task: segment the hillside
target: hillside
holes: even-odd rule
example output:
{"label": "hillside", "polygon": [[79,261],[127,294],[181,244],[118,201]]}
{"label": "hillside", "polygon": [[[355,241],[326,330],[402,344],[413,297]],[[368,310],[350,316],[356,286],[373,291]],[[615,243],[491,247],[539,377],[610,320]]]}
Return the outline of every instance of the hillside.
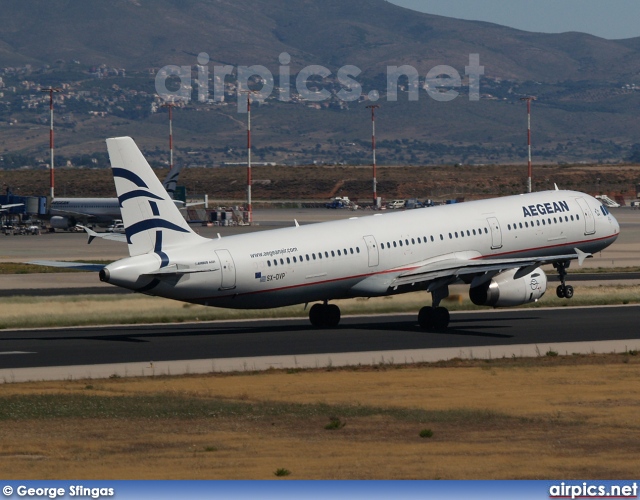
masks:
{"label": "hillside", "polygon": [[[0,169],[45,164],[48,144],[48,101],[38,87],[53,85],[66,87],[56,104],[56,144],[60,164],[89,165],[95,161],[105,166],[105,136],[133,135],[157,165],[167,160],[167,111],[156,108],[155,74],[165,65],[185,65],[195,69],[197,54],[208,53],[210,77],[215,66],[264,65],[278,75],[280,53],[289,52],[292,87],[298,71],[309,64],[327,66],[333,75],[318,84],[332,91],[332,101],[315,107],[303,100],[281,103],[275,92],[265,105],[254,108],[255,160],[290,164],[323,163],[367,163],[370,157],[367,101],[338,103],[336,73],[344,65],[355,65],[363,71],[358,78],[365,95],[371,90],[380,90],[378,161],[382,164],[505,163],[526,162],[526,115],[520,96],[537,95],[533,113],[534,158],[538,161],[617,163],[630,157],[640,139],[640,124],[636,116],[640,86],[640,39],[611,41],[579,33],[548,34],[530,33],[488,23],[459,20],[414,12],[381,0],[302,0],[295,2],[275,0],[3,0],[0,31],[0,153]],[[225,103],[197,103],[195,99],[175,113],[174,130],[177,160],[201,166],[244,161],[246,115],[236,113],[234,89],[228,90]],[[424,85],[426,73],[437,65],[452,65],[463,77],[460,96],[452,102],[436,102],[421,88],[419,102],[412,102],[402,90],[396,103],[387,97],[387,66],[415,66]],[[485,72],[481,82],[481,102],[469,101],[464,74],[471,53],[479,54]]]}
{"label": "hillside", "polygon": [[275,69],[278,55],[285,50],[291,54],[293,68],[319,63],[333,69],[351,63],[371,74],[384,70],[388,64],[412,64],[423,74],[438,63],[460,68],[468,63],[468,53],[481,53],[483,63],[494,77],[523,81],[531,79],[549,82],[580,79],[613,80],[636,75],[640,69],[640,55],[636,49],[637,41],[609,41],[581,33],[547,34],[529,33],[488,23],[459,20],[414,12],[381,0],[299,0],[294,3],[282,0],[60,0],[3,0],[3,22],[0,26],[0,65],[49,64],[58,59],[75,59],[88,64],[106,64],[136,70],[173,64],[195,64],[195,55],[204,51],[211,56],[212,63],[238,65],[262,64]]}

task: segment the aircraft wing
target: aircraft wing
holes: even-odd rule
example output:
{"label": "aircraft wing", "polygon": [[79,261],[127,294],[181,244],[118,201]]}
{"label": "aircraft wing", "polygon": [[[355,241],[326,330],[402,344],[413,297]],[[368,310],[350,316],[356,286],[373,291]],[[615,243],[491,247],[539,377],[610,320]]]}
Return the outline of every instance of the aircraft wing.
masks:
{"label": "aircraft wing", "polygon": [[97,233],[86,226],[78,225],[78,227],[82,228],[88,235],[88,239],[87,244],[91,244],[94,239],[97,238],[113,241],[127,243],[126,234],[120,233]]}
{"label": "aircraft wing", "polygon": [[58,208],[53,209],[55,210],[56,214],[64,214],[72,216],[76,216],[82,218],[84,218],[88,220],[96,217],[95,215],[89,214],[83,212],[79,212],[60,209]]}
{"label": "aircraft wing", "polygon": [[4,205],[0,205],[0,211],[8,210],[8,209],[21,206],[25,205],[21,203],[20,203],[18,204],[12,204]]}
{"label": "aircraft wing", "polygon": [[93,271],[98,272],[106,266],[103,264],[93,264],[77,262],[49,261],[31,261],[26,263],[29,264],[42,266],[62,268],[75,269],[83,271]]}
{"label": "aircraft wing", "polygon": [[530,273],[536,268],[546,264],[578,259],[580,266],[585,259],[593,256],[575,248],[575,253],[560,255],[505,259],[478,259],[464,253],[460,254],[451,254],[433,259],[423,263],[419,263],[418,267],[398,275],[391,281],[390,286],[392,288],[404,285],[438,280],[446,278],[456,278],[468,275],[475,275],[473,286],[478,286],[498,274],[509,269],[520,268],[513,278],[517,279]]}

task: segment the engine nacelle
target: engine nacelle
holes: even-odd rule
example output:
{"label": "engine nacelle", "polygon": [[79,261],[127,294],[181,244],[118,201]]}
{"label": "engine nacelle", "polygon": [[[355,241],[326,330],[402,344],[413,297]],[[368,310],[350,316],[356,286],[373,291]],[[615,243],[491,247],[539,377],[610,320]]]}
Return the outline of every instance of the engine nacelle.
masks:
{"label": "engine nacelle", "polygon": [[489,282],[479,286],[470,289],[469,294],[471,300],[475,305],[501,307],[516,306],[538,301],[546,292],[547,284],[547,278],[545,273],[539,267],[529,274],[514,280],[514,277],[519,269],[511,269],[500,274],[495,277]]}
{"label": "engine nacelle", "polygon": [[67,230],[70,228],[75,226],[75,222],[64,216],[54,216],[50,218],[50,224],[51,228],[56,229],[60,229]]}

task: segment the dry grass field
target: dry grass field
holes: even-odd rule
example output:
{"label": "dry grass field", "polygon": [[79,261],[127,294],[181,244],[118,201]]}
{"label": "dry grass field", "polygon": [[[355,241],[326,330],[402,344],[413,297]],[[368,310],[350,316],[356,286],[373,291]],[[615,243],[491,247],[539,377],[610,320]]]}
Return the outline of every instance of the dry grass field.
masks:
{"label": "dry grass field", "polygon": [[[473,199],[522,193],[526,184],[526,165],[445,166],[379,166],[378,171],[378,195],[387,200],[398,198],[413,198],[442,200],[459,197]],[[302,166],[298,167],[256,166],[253,170],[254,185],[252,191],[254,202],[270,200],[326,200],[334,196],[348,196],[354,200],[369,201],[371,194],[371,166]],[[575,189],[592,194],[607,194],[611,197],[621,194],[628,198],[635,198],[635,185],[640,179],[640,166],[624,165],[536,165],[534,170],[533,191],[553,189],[556,182],[561,189]],[[219,168],[190,168],[182,171],[179,183],[186,186],[188,194],[208,193],[211,201],[242,200],[246,198],[246,166]],[[58,168],[56,172],[56,195],[61,196],[116,196],[110,169],[88,169]],[[15,195],[47,195],[49,176],[46,170],[13,170],[0,172],[0,184],[11,186]],[[162,180],[167,173],[167,169],[158,169],[157,174]]]}
{"label": "dry grass field", "polygon": [[604,356],[543,356],[532,359],[506,359],[487,361],[460,361],[418,366],[356,368],[198,376],[5,384],[0,395],[0,469],[5,479],[275,479],[278,469],[290,479],[591,479],[618,479],[634,477],[640,469],[640,355],[630,353]]}

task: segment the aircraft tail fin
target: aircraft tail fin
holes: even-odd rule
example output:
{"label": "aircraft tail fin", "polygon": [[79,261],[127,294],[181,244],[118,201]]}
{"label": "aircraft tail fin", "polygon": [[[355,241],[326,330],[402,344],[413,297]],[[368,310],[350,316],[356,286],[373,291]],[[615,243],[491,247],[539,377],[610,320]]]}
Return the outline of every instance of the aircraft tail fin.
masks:
{"label": "aircraft tail fin", "polygon": [[178,165],[174,165],[172,169],[168,173],[162,184],[169,195],[171,199],[175,199],[175,192],[177,185],[179,175],[184,165],[180,164]]}
{"label": "aircraft tail fin", "polygon": [[116,189],[121,209],[123,222],[130,255],[134,256],[154,252],[161,257],[163,266],[168,265],[168,257],[163,250],[172,246],[199,243],[205,239],[193,232],[131,137],[120,137],[106,140]]}

